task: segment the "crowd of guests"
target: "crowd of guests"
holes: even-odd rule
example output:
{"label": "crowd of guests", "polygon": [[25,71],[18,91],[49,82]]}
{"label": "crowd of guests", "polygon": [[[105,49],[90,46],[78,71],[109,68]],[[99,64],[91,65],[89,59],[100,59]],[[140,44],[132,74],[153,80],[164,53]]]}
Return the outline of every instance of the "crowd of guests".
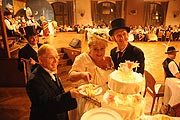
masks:
{"label": "crowd of guests", "polygon": [[31,15],[27,18],[24,16],[13,15],[12,12],[6,11],[4,13],[4,19],[5,17],[4,21],[6,26],[7,36],[10,37],[17,37],[18,41],[23,41],[27,33],[26,34],[25,28],[29,26],[33,26],[36,30],[39,35],[41,32],[41,37],[42,35],[44,36],[48,36],[50,32],[48,28],[48,22],[45,18],[44,16],[40,16],[39,20],[36,20],[33,15]]}
{"label": "crowd of guests", "polygon": [[[130,28],[129,37],[129,41],[169,41],[167,40],[175,41],[179,41],[180,39],[180,24],[178,27],[177,25],[171,26],[173,25],[165,26],[161,25],[159,26],[155,26],[151,25],[147,26],[135,25],[131,25],[129,26]],[[100,30],[98,29],[103,30],[107,33],[109,32],[110,28],[109,26],[104,23],[98,25],[96,24],[92,25],[94,26],[86,25],[76,25],[70,26],[64,25],[59,26],[59,31],[62,32],[71,32],[84,33],[84,32],[88,34],[89,31],[94,31]]]}
{"label": "crowd of guests", "polygon": [[[178,27],[177,25],[171,26],[173,25],[165,26],[161,25],[159,26],[155,26],[151,25],[147,26],[135,25],[130,25],[129,39],[127,40],[132,41],[169,41],[167,40],[175,41],[179,41],[180,39],[180,24]],[[41,17],[37,20],[35,20],[33,15],[31,15],[28,19],[23,16],[18,16],[14,15],[14,17],[11,12],[5,11],[7,12],[4,12],[6,28],[7,28],[7,36],[15,36],[21,39],[23,39],[24,35],[26,34],[24,28],[27,26],[34,26],[39,34],[41,32],[43,31],[43,36],[48,36],[50,32],[48,28],[48,23],[44,16],[39,16]],[[88,35],[91,34],[92,30],[94,32],[98,30],[101,30],[108,35],[109,29],[110,31],[110,26],[109,26],[104,23],[100,24],[88,25],[78,25],[80,24],[69,26],[71,25],[58,25],[53,22],[53,27],[54,27],[56,31],[65,32],[71,32],[84,33],[86,34],[86,38],[88,39]]]}

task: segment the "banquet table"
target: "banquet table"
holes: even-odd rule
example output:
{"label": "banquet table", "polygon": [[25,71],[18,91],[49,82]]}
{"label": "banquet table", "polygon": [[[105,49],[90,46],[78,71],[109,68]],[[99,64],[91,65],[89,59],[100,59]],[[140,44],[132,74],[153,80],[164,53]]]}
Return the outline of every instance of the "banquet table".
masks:
{"label": "banquet table", "polygon": [[173,106],[176,105],[178,103],[180,103],[180,79],[174,78],[166,78],[165,82],[165,86],[164,99],[164,104],[167,104],[165,105],[170,104],[168,105]]}

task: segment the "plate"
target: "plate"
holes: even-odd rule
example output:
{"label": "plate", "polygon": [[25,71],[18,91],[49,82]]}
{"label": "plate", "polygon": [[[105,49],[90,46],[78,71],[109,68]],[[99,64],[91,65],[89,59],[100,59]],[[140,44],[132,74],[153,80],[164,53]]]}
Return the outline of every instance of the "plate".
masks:
{"label": "plate", "polygon": [[[79,93],[83,95],[88,96],[85,90],[84,89],[90,84],[85,84],[78,87],[79,90],[80,88]],[[100,87],[94,90],[95,95],[94,93],[95,96],[101,94],[103,90],[102,87]],[[99,85],[93,85],[95,87]]]}
{"label": "plate", "polygon": [[110,109],[104,108],[94,108],[96,109],[92,109],[88,111],[82,115],[81,120],[123,120],[121,116],[116,112]]}

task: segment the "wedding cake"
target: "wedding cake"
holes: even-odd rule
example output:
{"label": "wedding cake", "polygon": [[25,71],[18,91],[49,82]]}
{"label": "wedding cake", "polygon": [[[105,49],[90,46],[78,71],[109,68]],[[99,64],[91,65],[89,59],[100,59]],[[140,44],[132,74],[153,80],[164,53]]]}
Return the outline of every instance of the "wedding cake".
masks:
{"label": "wedding cake", "polygon": [[135,63],[130,61],[126,61],[125,63],[120,63],[120,67],[116,70],[110,74],[108,84],[110,90],[106,91],[106,92],[103,97],[102,106],[103,107],[109,108],[114,110],[118,112],[123,118],[125,120],[132,120],[136,119],[141,116],[144,112],[145,106],[146,105],[145,100],[140,93],[144,90],[145,86],[145,80],[141,73],[132,72],[134,67],[136,70],[139,65],[139,63]]}

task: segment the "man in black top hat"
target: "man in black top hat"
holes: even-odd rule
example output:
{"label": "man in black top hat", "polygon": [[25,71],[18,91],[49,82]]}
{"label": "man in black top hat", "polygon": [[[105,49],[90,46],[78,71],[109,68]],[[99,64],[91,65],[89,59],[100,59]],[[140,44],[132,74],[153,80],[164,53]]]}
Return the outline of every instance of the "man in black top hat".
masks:
{"label": "man in black top hat", "polygon": [[180,78],[180,68],[174,60],[176,57],[176,53],[180,51],[178,51],[174,48],[176,47],[171,46],[169,47],[168,47],[167,51],[164,53],[167,54],[167,57],[162,64],[164,69],[164,71],[166,75],[166,77],[173,77]]}
{"label": "man in black top hat", "polygon": [[29,26],[25,27],[26,36],[25,34],[25,36],[28,41],[28,42],[24,47],[19,50],[18,57],[18,69],[21,71],[25,70],[23,69],[23,65],[21,61],[21,59],[25,59],[29,60],[30,68],[31,66],[31,71],[32,71],[36,68],[38,60],[37,55],[38,48],[43,44],[40,44],[39,41],[39,37],[34,26]]}
{"label": "man in black top hat", "polygon": [[127,59],[128,60],[139,63],[139,66],[136,71],[136,69],[133,70],[135,71],[142,74],[144,73],[144,67],[145,65],[144,60],[145,60],[143,51],[139,48],[130,44],[128,41],[128,33],[130,32],[130,28],[125,25],[125,20],[123,18],[119,18],[114,20],[111,22],[111,30],[109,32],[110,37],[111,35],[112,40],[114,40],[117,44],[118,46],[112,49],[110,53],[111,56],[114,63],[115,69],[118,69],[120,63],[124,63]]}

